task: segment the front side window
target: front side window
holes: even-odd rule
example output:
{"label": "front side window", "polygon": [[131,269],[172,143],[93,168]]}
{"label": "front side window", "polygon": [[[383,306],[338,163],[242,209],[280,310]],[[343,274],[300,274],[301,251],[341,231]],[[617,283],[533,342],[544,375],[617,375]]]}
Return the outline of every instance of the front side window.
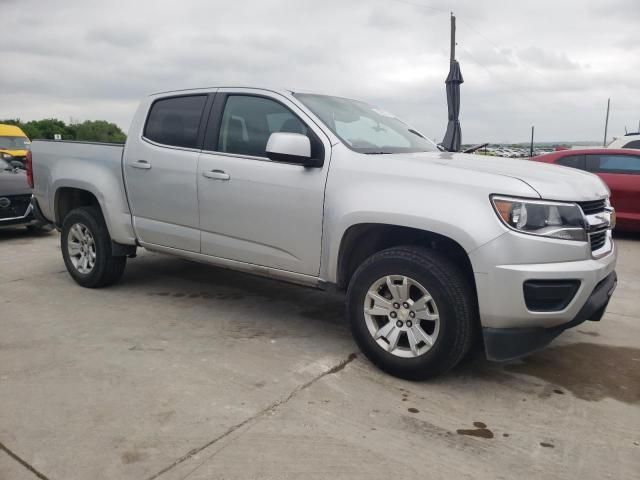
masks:
{"label": "front side window", "polygon": [[312,146],[312,156],[314,156],[314,141],[306,125],[292,112],[281,104],[273,100],[263,97],[240,95],[230,95],[226,101],[219,132],[218,145],[218,151],[250,156],[265,157],[266,145],[271,134],[277,132],[299,133],[310,137]]}
{"label": "front side window", "polygon": [[294,95],[308,108],[337,136],[351,149],[360,153],[375,154],[407,153],[429,151],[438,151],[435,144],[390,113],[362,102],[345,98],[322,95],[298,93]]}
{"label": "front side window", "polygon": [[623,148],[640,149],[640,140],[635,140],[625,144]]}
{"label": "front side window", "polygon": [[202,113],[207,99],[206,95],[190,96],[175,97],[158,100],[151,107],[143,135],[150,140],[165,145],[189,148],[197,148],[197,137]]}
{"label": "front side window", "polygon": [[628,155],[600,154],[602,155],[587,155],[587,165],[589,170],[594,172],[609,173],[617,173],[640,174],[640,156]]}
{"label": "front side window", "polygon": [[562,157],[558,159],[556,163],[560,165],[566,166],[579,169],[585,169],[584,159],[584,155],[569,155],[571,156]]}

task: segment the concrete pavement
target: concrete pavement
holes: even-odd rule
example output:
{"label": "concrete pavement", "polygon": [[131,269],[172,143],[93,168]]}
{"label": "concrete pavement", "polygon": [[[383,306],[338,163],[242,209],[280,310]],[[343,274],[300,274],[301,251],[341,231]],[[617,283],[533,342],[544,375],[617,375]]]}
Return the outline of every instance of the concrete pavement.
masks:
{"label": "concrete pavement", "polygon": [[123,282],[104,290],[87,290],[77,286],[65,272],[56,235],[36,236],[17,229],[0,231],[0,479],[144,479],[363,478],[531,478],[632,479],[640,472],[640,237],[620,238],[619,288],[603,321],[586,323],[560,336],[551,347],[522,361],[499,365],[477,359],[434,381],[415,383],[395,379],[375,369],[358,351],[344,323],[342,297],[149,253],[129,262]]}

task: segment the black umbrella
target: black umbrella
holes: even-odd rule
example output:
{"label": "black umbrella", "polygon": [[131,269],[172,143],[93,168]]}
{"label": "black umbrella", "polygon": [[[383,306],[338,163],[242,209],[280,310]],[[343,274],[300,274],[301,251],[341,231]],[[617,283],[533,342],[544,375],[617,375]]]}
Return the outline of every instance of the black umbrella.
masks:
{"label": "black umbrella", "polygon": [[448,151],[456,152],[460,150],[461,144],[461,128],[459,120],[460,106],[460,84],[464,82],[461,72],[459,64],[456,59],[450,63],[450,71],[445,82],[446,86],[448,111],[448,120],[447,129],[442,144],[443,147]]}

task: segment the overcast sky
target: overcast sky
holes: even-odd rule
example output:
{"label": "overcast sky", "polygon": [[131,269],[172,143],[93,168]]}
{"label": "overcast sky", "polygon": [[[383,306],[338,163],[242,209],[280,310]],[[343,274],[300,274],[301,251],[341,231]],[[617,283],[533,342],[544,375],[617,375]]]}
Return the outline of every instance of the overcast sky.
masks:
{"label": "overcast sky", "polygon": [[180,1],[0,0],[0,118],[17,117],[26,120],[54,117],[69,120],[105,119],[119,124],[126,132],[139,98],[157,91],[204,86],[245,84],[317,91],[361,99],[388,109],[439,142],[444,134],[447,119],[444,80],[448,71],[449,45],[449,10],[458,16],[458,55],[463,74],[461,113],[463,143],[526,141],[534,124],[538,141],[602,140],[607,97],[613,98],[609,136],[623,134],[625,126],[636,131],[640,117],[640,0],[538,0],[525,2],[501,0],[287,0]]}

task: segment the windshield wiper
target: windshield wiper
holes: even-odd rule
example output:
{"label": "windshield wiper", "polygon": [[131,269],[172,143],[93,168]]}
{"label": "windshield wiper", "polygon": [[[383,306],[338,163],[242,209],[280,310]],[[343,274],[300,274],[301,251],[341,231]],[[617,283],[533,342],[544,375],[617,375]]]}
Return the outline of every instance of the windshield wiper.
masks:
{"label": "windshield wiper", "polygon": [[409,128],[408,131],[421,138],[426,139],[423,135],[416,131],[416,130]]}
{"label": "windshield wiper", "polygon": [[379,151],[375,151],[373,152],[364,152],[365,154],[370,155],[378,155],[387,154],[391,154],[394,152]]}

